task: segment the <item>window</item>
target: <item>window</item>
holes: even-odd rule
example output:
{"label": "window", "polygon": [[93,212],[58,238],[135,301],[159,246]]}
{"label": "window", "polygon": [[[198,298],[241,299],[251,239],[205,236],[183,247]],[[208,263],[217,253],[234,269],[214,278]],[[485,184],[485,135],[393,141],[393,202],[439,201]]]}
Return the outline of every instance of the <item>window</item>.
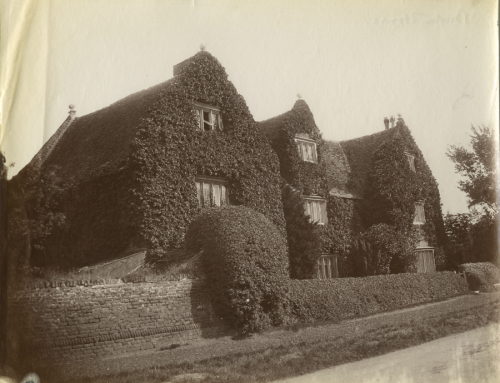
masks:
{"label": "window", "polygon": [[424,207],[424,203],[422,202],[419,202],[415,203],[415,215],[414,219],[413,224],[418,225],[422,225],[426,223],[425,216]]}
{"label": "window", "polygon": [[412,155],[408,153],[405,153],[407,157],[409,164],[410,168],[413,172],[417,171],[415,169],[415,165],[414,161],[415,157]]}
{"label": "window", "polygon": [[337,259],[337,254],[322,254],[318,260],[317,264],[318,268],[317,276],[319,280],[320,279],[338,278]]}
{"label": "window", "polygon": [[324,224],[328,223],[326,205],[326,200],[318,197],[310,196],[306,196],[308,197],[303,197],[304,201],[305,212],[310,218],[312,222],[316,222],[320,224]]}
{"label": "window", "polygon": [[198,202],[200,207],[221,206],[225,205],[229,205],[228,193],[227,188],[227,181],[219,178],[205,177],[200,176],[195,178],[197,193]]}
{"label": "window", "polygon": [[200,103],[195,103],[195,108],[200,130],[202,131],[223,130],[222,120],[219,108],[212,106]]}
{"label": "window", "polygon": [[316,144],[314,140],[307,138],[300,137],[296,137],[295,140],[298,150],[300,158],[304,161],[310,162],[317,163],[317,157]]}

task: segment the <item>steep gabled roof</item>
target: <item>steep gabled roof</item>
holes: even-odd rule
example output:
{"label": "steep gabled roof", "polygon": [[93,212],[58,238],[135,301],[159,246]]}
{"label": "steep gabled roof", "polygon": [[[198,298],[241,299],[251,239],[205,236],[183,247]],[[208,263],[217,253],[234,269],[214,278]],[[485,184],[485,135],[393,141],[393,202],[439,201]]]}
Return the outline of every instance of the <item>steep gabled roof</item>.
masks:
{"label": "steep gabled roof", "polygon": [[48,157],[44,162],[44,166],[59,166],[58,174],[62,177],[73,177],[77,179],[84,179],[89,176],[91,171],[107,165],[112,168],[128,157],[130,153],[130,145],[137,130],[140,126],[143,118],[148,116],[150,106],[155,102],[174,80],[174,78],[165,82],[128,96],[110,106],[84,116],[76,118],[62,134]]}
{"label": "steep gabled roof", "polygon": [[[318,139],[317,142],[322,143],[321,148],[321,161],[325,166],[327,180],[333,189],[336,196],[345,196],[350,195],[350,198],[356,198],[347,191],[350,169],[348,161],[339,142]],[[289,118],[294,118],[295,115],[302,113],[303,118],[299,120],[301,124],[309,124],[317,138],[321,138],[320,132],[315,123],[314,118],[307,103],[301,99],[296,101],[292,109],[280,115],[258,123],[261,130],[268,138],[272,143],[279,138],[279,129],[290,129],[291,127],[285,125]]]}
{"label": "steep gabled roof", "polygon": [[399,128],[395,127],[373,134],[349,140],[341,141],[340,144],[347,158],[348,163],[350,167],[350,175],[348,183],[348,189],[354,194],[362,197],[366,179],[368,173],[371,168],[372,164],[373,155],[383,143],[391,139],[394,135],[398,133]]}
{"label": "steep gabled roof", "polygon": [[331,192],[334,190],[335,195],[339,196],[349,194],[348,189],[348,184],[350,173],[350,167],[346,156],[339,142],[324,140],[321,153],[321,159],[325,164],[327,181],[331,188]]}
{"label": "steep gabled roof", "polygon": [[258,121],[258,126],[261,131],[266,135],[271,142],[277,138],[278,131],[282,124],[291,113],[291,111],[287,111],[287,112],[272,118],[259,122]]}

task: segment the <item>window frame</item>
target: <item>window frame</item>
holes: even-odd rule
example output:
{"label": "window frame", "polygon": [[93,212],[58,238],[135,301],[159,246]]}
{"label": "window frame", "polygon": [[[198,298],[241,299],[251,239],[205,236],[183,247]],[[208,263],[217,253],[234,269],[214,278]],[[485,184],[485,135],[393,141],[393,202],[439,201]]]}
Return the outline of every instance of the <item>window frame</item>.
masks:
{"label": "window frame", "polygon": [[[219,107],[214,106],[198,102],[194,102],[194,107],[198,122],[198,130],[205,132],[212,131],[216,130],[223,131],[222,115]],[[210,121],[206,121],[204,117],[204,113],[209,113]],[[205,129],[205,123],[212,127],[209,130]]]}
{"label": "window frame", "polygon": [[[294,140],[297,146],[297,149],[299,153],[299,157],[305,162],[318,163],[317,149],[317,145],[314,139],[299,136],[295,136]],[[308,147],[312,147],[311,154],[312,160],[307,158],[309,157],[304,149]]]}
{"label": "window frame", "polygon": [[337,254],[333,253],[325,253],[321,254],[317,261],[317,279],[323,280],[335,278],[338,278],[338,263]]}
{"label": "window frame", "polygon": [[[426,223],[425,212],[425,206],[423,201],[418,201],[420,202],[415,202],[415,211],[413,223],[415,225],[423,225]],[[419,211],[419,208],[421,208],[421,211]]]}
{"label": "window frame", "polygon": [[410,169],[414,172],[416,172],[415,163],[415,156],[412,154],[408,152],[405,152],[405,154],[407,158],[409,165]]}
{"label": "window frame", "polygon": [[[310,222],[314,222],[319,225],[323,225],[328,224],[327,201],[326,199],[319,196],[312,196],[301,196],[304,202],[304,206],[305,214],[309,216]],[[314,212],[313,215],[308,213],[308,203],[319,203],[319,210],[320,220],[314,220]]]}
{"label": "window frame", "polygon": [[[197,193],[198,205],[201,208],[218,206],[218,207],[230,205],[229,194],[229,189],[228,185],[229,183],[226,179],[218,177],[201,176],[195,175],[195,185]],[[205,185],[208,185],[208,194],[210,199],[209,203],[206,203],[205,198]],[[219,205],[216,201],[215,190],[214,185],[219,189]]]}

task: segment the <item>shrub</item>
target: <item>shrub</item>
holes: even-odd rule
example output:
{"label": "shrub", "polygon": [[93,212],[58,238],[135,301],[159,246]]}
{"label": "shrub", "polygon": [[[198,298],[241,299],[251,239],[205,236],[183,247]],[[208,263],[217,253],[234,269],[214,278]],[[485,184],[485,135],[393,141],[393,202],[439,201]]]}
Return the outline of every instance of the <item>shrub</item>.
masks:
{"label": "shrub", "polygon": [[310,222],[309,218],[304,211],[304,203],[299,192],[288,185],[285,185],[282,191],[282,197],[289,251],[290,265],[290,277],[296,279],[309,279],[314,277],[318,258],[321,252],[321,239],[317,225]]}
{"label": "shrub", "polygon": [[467,284],[461,276],[452,272],[437,272],[439,273],[398,274],[371,276],[364,278],[349,278],[318,280],[292,280],[290,286],[290,297],[294,314],[300,322],[309,323],[317,321],[336,320],[350,316],[367,314],[432,300],[446,298],[467,291]]}
{"label": "shrub", "polygon": [[492,263],[486,262],[480,263],[468,263],[460,265],[459,268],[460,270],[465,271],[470,290],[491,291],[495,290],[493,285],[500,282],[500,269]]}
{"label": "shrub", "polygon": [[258,331],[270,326],[288,323],[289,311],[287,296],[289,277],[289,266],[286,242],[280,231],[263,215],[243,206],[229,206],[221,208],[206,209],[189,227],[186,237],[186,247],[192,251],[204,250],[202,260],[209,283],[213,289],[215,308],[228,325],[244,333]]}
{"label": "shrub", "polygon": [[414,229],[410,230],[406,230],[398,229],[393,226],[385,224],[378,224],[372,226],[364,233],[364,237],[371,243],[372,247],[371,256],[368,260],[368,266],[369,270],[368,274],[373,275],[394,273],[411,272],[416,271],[415,249],[418,241],[418,234]]}

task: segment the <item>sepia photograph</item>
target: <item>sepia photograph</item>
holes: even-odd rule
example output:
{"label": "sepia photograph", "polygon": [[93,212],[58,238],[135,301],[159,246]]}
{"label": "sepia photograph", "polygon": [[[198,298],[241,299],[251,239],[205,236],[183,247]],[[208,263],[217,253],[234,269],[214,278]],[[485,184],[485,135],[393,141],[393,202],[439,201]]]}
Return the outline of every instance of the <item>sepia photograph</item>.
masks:
{"label": "sepia photograph", "polygon": [[342,383],[500,382],[499,131],[499,57],[498,0],[0,0],[0,383],[254,383]]}

